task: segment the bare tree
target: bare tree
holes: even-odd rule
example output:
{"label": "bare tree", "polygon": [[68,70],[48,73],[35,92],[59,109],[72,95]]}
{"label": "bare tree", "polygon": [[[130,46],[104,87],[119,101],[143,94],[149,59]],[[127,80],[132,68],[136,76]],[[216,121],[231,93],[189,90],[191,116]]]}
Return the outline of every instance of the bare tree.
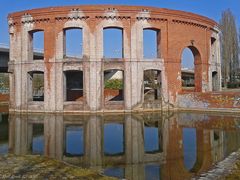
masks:
{"label": "bare tree", "polygon": [[227,87],[227,83],[230,82],[232,83],[236,81],[236,77],[237,71],[239,67],[239,53],[238,36],[235,19],[230,9],[229,9],[222,12],[222,16],[220,22],[221,33],[222,51],[222,74],[224,86]]}

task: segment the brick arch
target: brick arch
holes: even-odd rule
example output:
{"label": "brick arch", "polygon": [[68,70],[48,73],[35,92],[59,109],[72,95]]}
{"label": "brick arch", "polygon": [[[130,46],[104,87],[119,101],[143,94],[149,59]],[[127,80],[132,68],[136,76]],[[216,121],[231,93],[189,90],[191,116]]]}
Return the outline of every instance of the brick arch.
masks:
{"label": "brick arch", "polygon": [[81,29],[86,28],[88,27],[86,23],[81,21],[67,21],[69,22],[65,22],[64,26],[63,24],[63,29],[79,28],[83,28]]}
{"label": "brick arch", "polygon": [[67,66],[63,66],[63,72],[70,71],[83,71],[83,68],[78,66],[71,67]]}
{"label": "brick arch", "polygon": [[102,70],[104,71],[113,70],[119,70],[124,71],[126,69],[123,67],[117,66],[119,67],[106,67]]}
{"label": "brick arch", "polygon": [[44,31],[44,28],[34,28],[30,30],[28,30],[28,33],[34,33]]}
{"label": "brick arch", "polygon": [[83,29],[83,27],[73,26],[68,26],[70,27],[66,27],[62,29],[64,30],[67,31],[65,30],[78,29]]}
{"label": "brick arch", "polygon": [[105,20],[101,20],[101,21],[98,26],[99,27],[101,27],[103,29],[111,28],[115,28],[124,29],[124,26],[122,22],[120,21],[113,21],[109,20],[111,21],[107,20],[109,21]]}
{"label": "brick arch", "polygon": [[160,68],[155,67],[151,66],[153,67],[145,67],[144,66],[143,71],[150,70],[162,71],[162,69]]}
{"label": "brick arch", "polygon": [[35,70],[33,69],[27,72],[28,73],[44,73],[44,71],[40,70],[35,69],[37,70]]}
{"label": "brick arch", "polygon": [[180,54],[181,55],[179,56],[181,61],[182,57],[181,59],[184,49],[189,48],[191,51],[194,57],[194,65],[195,63],[198,64],[202,63],[201,54],[201,53],[197,46],[191,45],[186,45],[188,46],[183,46],[185,47],[181,48]]}
{"label": "brick arch", "polygon": [[161,28],[154,26],[143,26],[143,30],[147,30],[160,31],[161,29]]}
{"label": "brick arch", "polygon": [[28,68],[27,72],[29,73],[30,72],[43,72],[44,74],[45,69],[44,71],[44,67],[36,67],[38,66],[34,67]]}

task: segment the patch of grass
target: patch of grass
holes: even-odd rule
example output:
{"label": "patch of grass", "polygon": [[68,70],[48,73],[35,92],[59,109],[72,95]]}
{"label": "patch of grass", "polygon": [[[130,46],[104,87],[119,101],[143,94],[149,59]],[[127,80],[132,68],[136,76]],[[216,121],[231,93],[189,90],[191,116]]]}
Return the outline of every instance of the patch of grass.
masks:
{"label": "patch of grass", "polygon": [[86,169],[66,164],[66,163],[57,160],[39,156],[28,155],[22,156],[9,155],[5,156],[0,156],[0,179],[5,177],[6,178],[16,178],[21,179],[19,178],[30,179],[87,179],[98,179],[102,180],[103,179],[110,180],[116,178],[107,177],[102,175],[96,171],[91,169]]}
{"label": "patch of grass", "polygon": [[105,84],[105,88],[107,89],[111,89],[118,90],[123,89],[123,83],[121,79],[110,79],[106,81]]}

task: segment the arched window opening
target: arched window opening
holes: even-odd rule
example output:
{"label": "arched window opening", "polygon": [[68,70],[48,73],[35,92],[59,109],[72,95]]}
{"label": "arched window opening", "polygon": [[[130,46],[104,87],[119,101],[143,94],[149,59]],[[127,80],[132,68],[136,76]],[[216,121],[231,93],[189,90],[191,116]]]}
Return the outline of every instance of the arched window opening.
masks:
{"label": "arched window opening", "polygon": [[189,171],[191,171],[194,167],[195,164],[197,160],[197,144],[196,129],[194,128],[183,128],[183,148],[184,164],[185,168]]}
{"label": "arched window opening", "polygon": [[149,101],[160,100],[161,98],[161,88],[162,84],[161,79],[161,71],[157,70],[145,70],[144,73],[144,101]]}
{"label": "arched window opening", "polygon": [[124,58],[123,41],[123,29],[119,28],[104,28],[103,31],[103,47],[104,51],[103,56],[104,59],[119,59]]}
{"label": "arched window opening", "polygon": [[124,101],[124,72],[121,70],[114,69],[112,70],[108,70],[104,71],[104,100],[105,102],[110,101]]}
{"label": "arched window opening", "polygon": [[181,72],[182,82],[182,86],[184,90],[194,90],[195,84],[195,75],[194,60],[194,56],[191,50],[192,49],[186,48],[183,51],[182,55],[181,66]]}
{"label": "arched window opening", "polygon": [[79,125],[68,125],[65,130],[65,155],[68,156],[72,157],[75,156],[80,156],[84,155],[84,130],[83,126]]}
{"label": "arched window opening", "polygon": [[64,57],[67,58],[82,58],[83,54],[83,36],[82,29],[80,28],[73,28],[69,29],[65,29],[64,32]]}
{"label": "arched window opening", "polygon": [[83,95],[84,91],[83,82],[83,71],[67,71],[63,74],[65,74],[64,83],[65,89],[64,87],[65,93],[64,91],[65,101],[83,101]]}
{"label": "arched window opening", "polygon": [[117,155],[124,154],[124,125],[120,123],[105,123],[104,126],[104,154],[112,156],[113,155]]}
{"label": "arched window opening", "polygon": [[28,100],[31,101],[44,101],[44,73],[40,71],[33,71],[28,73]]}
{"label": "arched window opening", "polygon": [[146,59],[153,59],[160,58],[161,56],[161,46],[160,48],[161,42],[161,35],[160,30],[150,29],[144,29],[143,32],[143,58]]}
{"label": "arched window opening", "polygon": [[29,59],[32,60],[43,60],[44,58],[44,31],[40,30],[38,31],[30,31],[29,34]]}

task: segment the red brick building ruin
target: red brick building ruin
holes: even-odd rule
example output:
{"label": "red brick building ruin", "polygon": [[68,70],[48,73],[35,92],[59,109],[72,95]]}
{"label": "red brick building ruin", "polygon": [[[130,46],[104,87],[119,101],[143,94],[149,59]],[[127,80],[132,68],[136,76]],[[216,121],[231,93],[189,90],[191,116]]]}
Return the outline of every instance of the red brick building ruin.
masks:
{"label": "red brick building ruin", "polygon": [[[10,14],[8,18],[10,38],[10,60],[9,64],[10,80],[10,109],[15,111],[68,112],[122,110],[127,111],[143,109],[161,109],[171,104],[176,107],[178,94],[182,92],[181,65],[181,58],[184,48],[188,48],[192,51],[194,58],[194,92],[208,92],[221,90],[220,46],[219,37],[219,31],[217,23],[210,19],[196,14],[180,11],[150,7],[130,6],[97,5],[95,6],[79,6],[55,7],[23,11]],[[122,52],[120,58],[104,57],[104,43],[103,32],[108,28],[119,29],[122,33]],[[72,29],[80,29],[82,34],[82,57],[70,57],[66,55],[67,32]],[[144,51],[143,32],[146,30],[154,31],[156,35],[156,56],[149,58],[144,57]],[[114,72],[120,72],[123,80],[123,87],[119,90],[109,90],[104,88],[105,77]],[[33,46],[34,34],[39,32],[44,33],[44,46],[43,57],[39,59],[33,59]],[[147,80],[145,74],[154,76],[152,87],[144,87]],[[32,85],[40,78],[44,83],[35,90]]]}

